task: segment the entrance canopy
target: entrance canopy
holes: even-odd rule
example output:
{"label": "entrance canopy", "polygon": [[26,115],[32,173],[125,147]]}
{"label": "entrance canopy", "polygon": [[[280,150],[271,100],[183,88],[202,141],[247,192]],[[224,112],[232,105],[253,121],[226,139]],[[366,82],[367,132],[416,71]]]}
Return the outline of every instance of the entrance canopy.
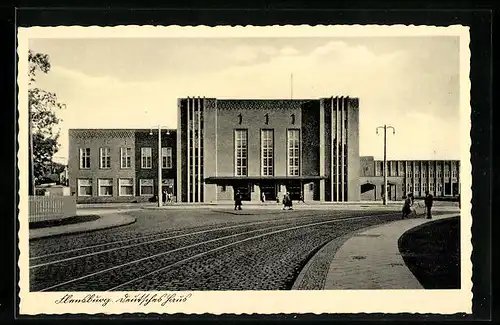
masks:
{"label": "entrance canopy", "polygon": [[216,183],[222,181],[235,181],[239,182],[244,181],[311,181],[323,179],[326,179],[326,177],[318,176],[218,176],[214,177],[209,177],[205,179],[205,182],[209,184],[212,183]]}

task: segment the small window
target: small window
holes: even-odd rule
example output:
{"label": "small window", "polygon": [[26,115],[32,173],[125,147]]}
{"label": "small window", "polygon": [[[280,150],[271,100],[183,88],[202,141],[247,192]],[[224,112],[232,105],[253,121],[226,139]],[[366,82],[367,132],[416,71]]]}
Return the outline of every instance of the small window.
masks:
{"label": "small window", "polygon": [[152,149],[149,147],[145,147],[141,148],[141,168],[145,169],[149,169],[152,168]]}
{"label": "small window", "polygon": [[119,195],[122,196],[133,196],[133,179],[120,179],[119,182]]}
{"label": "small window", "polygon": [[141,179],[140,182],[140,195],[143,196],[152,196],[154,193],[153,184],[153,180],[151,179]]}
{"label": "small window", "polygon": [[100,179],[98,180],[99,186],[99,196],[112,196],[113,194],[113,184],[112,179]]}
{"label": "small window", "polygon": [[91,149],[89,148],[80,148],[80,169],[89,169],[90,167],[90,157]]}
{"label": "small window", "polygon": [[111,163],[110,148],[100,148],[100,168],[103,169],[107,169],[111,168]]}
{"label": "small window", "polygon": [[79,179],[78,182],[78,196],[92,196],[92,180],[90,179]]}

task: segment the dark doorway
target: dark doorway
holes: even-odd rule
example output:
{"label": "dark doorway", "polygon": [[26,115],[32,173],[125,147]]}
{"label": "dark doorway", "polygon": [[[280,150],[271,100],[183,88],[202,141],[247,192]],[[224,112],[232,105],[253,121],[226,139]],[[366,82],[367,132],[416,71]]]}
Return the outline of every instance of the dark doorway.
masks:
{"label": "dark doorway", "polygon": [[274,201],[276,200],[277,192],[277,186],[275,183],[271,182],[267,183],[265,182],[260,184],[260,192],[265,194],[265,197],[266,201]]}
{"label": "dark doorway", "polygon": [[298,182],[290,182],[287,184],[286,185],[286,191],[290,194],[290,198],[293,200],[300,200],[301,194],[302,193],[301,189],[301,185],[300,181],[296,181]]}
{"label": "dark doorway", "polygon": [[238,190],[242,196],[242,200],[245,201],[251,201],[251,188],[250,184],[246,183],[247,184],[237,184],[233,185],[234,192],[235,196]]}
{"label": "dark doorway", "polygon": [[453,194],[452,192],[453,196],[458,196],[459,194],[459,185],[458,183],[454,183],[452,184]]}

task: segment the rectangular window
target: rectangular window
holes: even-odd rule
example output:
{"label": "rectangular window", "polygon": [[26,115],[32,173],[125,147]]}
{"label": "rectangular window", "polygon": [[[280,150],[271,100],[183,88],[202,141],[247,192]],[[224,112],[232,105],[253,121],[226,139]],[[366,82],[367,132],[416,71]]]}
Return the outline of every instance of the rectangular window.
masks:
{"label": "rectangular window", "polygon": [[235,176],[247,176],[248,163],[247,156],[247,130],[235,130]]}
{"label": "rectangular window", "polygon": [[149,169],[152,168],[152,149],[149,147],[145,147],[141,148],[141,168],[145,169]]}
{"label": "rectangular window", "polygon": [[441,178],[442,172],[441,166],[438,166],[436,172],[437,178]]}
{"label": "rectangular window", "polygon": [[112,196],[113,194],[113,184],[112,179],[100,179],[98,180],[99,190],[99,196]]}
{"label": "rectangular window", "polygon": [[454,167],[452,170],[452,178],[456,178],[457,176],[457,171]]}
{"label": "rectangular window", "polygon": [[399,162],[399,174],[397,175],[401,176],[404,176],[404,164],[403,162]]}
{"label": "rectangular window", "polygon": [[444,177],[447,178],[450,176],[450,171],[447,165],[444,170]]}
{"label": "rectangular window", "polygon": [[120,179],[119,182],[119,195],[122,196],[133,196],[133,179]]}
{"label": "rectangular window", "polygon": [[89,169],[90,167],[90,155],[91,151],[90,148],[80,148],[80,169]]}
{"label": "rectangular window", "polygon": [[437,186],[439,194],[440,193],[442,192],[442,183],[438,183]]}
{"label": "rectangular window", "polygon": [[413,184],[409,183],[407,185],[407,192],[410,193],[412,192],[413,188],[412,189],[412,185]]}
{"label": "rectangular window", "polygon": [[375,162],[375,176],[381,176],[381,170],[382,168],[380,162],[376,161],[378,162]]}
{"label": "rectangular window", "polygon": [[414,191],[417,192],[420,190],[420,184],[419,183],[415,183],[414,186]]}
{"label": "rectangular window", "polygon": [[427,189],[426,183],[422,183],[421,188],[421,192],[424,193]]}
{"label": "rectangular window", "polygon": [[430,192],[434,192],[434,185],[435,184],[431,183],[430,182],[429,187]]}
{"label": "rectangular window", "polygon": [[172,147],[163,147],[162,150],[162,168],[167,169],[171,169],[172,167]]}
{"label": "rectangular window", "polygon": [[261,130],[261,176],[273,176],[274,170],[274,151],[273,153],[274,145],[274,130]]}
{"label": "rectangular window", "polygon": [[416,175],[413,177],[418,178],[420,177],[420,170],[419,166],[416,166],[415,169],[414,174]]}
{"label": "rectangular window", "polygon": [[126,168],[131,168],[132,154],[132,148],[121,148],[121,168],[125,169]]}
{"label": "rectangular window", "polygon": [[92,179],[78,179],[78,196],[92,196]]}
{"label": "rectangular window", "polygon": [[429,174],[432,179],[434,176],[434,167],[432,166],[430,166],[429,170]]}
{"label": "rectangular window", "polygon": [[300,168],[299,164],[300,160],[300,130],[296,129],[288,130],[287,152],[288,154],[288,176],[299,176],[299,172]]}
{"label": "rectangular window", "polygon": [[410,178],[412,177],[412,167],[410,166],[408,166],[407,171],[407,177]]}
{"label": "rectangular window", "polygon": [[140,179],[140,195],[143,196],[152,196],[154,192],[153,186],[153,180],[151,179]]}
{"label": "rectangular window", "polygon": [[103,169],[107,169],[111,168],[111,163],[110,148],[108,147],[103,147],[105,148],[100,148],[100,168]]}

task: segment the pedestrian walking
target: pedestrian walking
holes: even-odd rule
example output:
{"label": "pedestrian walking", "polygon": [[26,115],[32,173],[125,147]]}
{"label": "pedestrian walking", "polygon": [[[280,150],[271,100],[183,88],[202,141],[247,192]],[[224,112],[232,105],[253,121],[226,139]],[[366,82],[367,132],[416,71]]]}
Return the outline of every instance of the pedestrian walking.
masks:
{"label": "pedestrian walking", "polygon": [[427,215],[427,219],[431,219],[432,218],[431,214],[431,210],[433,203],[433,197],[427,190],[425,193],[426,195],[424,201],[426,209]]}
{"label": "pedestrian walking", "polygon": [[288,192],[284,195],[283,202],[283,210],[287,210],[286,209],[290,210],[294,209],[292,207],[292,201],[289,193]]}
{"label": "pedestrian walking", "polygon": [[266,197],[264,191],[261,195],[261,199],[262,203],[265,203]]}
{"label": "pedestrian walking", "polygon": [[168,204],[172,203],[172,194],[171,193],[167,193],[167,203],[170,203]]}
{"label": "pedestrian walking", "polygon": [[412,195],[410,192],[406,197],[403,205],[402,212],[402,219],[404,219],[408,217],[411,212],[412,198],[411,200]]}
{"label": "pedestrian walking", "polygon": [[162,205],[166,203],[166,200],[167,194],[166,190],[163,190],[162,195]]}
{"label": "pedestrian walking", "polygon": [[238,190],[236,194],[234,199],[235,203],[235,207],[234,210],[242,210],[242,197],[240,191]]}

